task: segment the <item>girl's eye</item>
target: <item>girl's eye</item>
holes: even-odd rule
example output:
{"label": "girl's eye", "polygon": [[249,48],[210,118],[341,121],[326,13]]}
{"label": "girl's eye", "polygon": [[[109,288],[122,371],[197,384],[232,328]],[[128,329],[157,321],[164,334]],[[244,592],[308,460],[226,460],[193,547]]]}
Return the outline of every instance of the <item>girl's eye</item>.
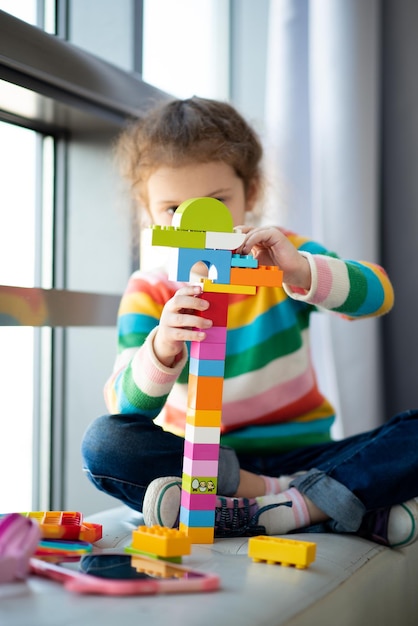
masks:
{"label": "girl's eye", "polygon": [[178,207],[176,206],[171,206],[166,209],[166,212],[170,215],[174,215]]}

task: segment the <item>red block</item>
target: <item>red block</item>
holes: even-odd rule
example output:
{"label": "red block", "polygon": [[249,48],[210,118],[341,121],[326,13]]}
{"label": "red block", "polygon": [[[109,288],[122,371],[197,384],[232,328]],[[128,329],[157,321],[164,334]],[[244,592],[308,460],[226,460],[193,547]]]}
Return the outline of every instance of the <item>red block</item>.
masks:
{"label": "red block", "polygon": [[209,302],[210,306],[207,310],[199,312],[199,315],[207,319],[211,319],[214,326],[226,327],[227,325],[228,309],[229,295],[224,293],[203,292],[199,297]]}

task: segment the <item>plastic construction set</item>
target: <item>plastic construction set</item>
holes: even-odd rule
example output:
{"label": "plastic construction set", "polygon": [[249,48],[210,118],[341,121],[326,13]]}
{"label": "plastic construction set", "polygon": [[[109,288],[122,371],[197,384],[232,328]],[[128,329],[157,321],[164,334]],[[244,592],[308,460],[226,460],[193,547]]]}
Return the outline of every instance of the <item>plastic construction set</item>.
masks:
{"label": "plastic construction set", "polygon": [[222,406],[229,294],[255,294],[258,287],[279,287],[282,283],[282,273],[276,266],[260,266],[253,255],[241,255],[234,253],[244,242],[245,233],[235,232],[231,214],[223,203],[213,198],[204,197],[188,200],[180,205],[173,216],[172,227],[151,226],[151,245],[171,247],[173,253],[169,268],[169,280],[189,282],[192,268],[197,262],[204,262],[208,269],[208,278],[201,279],[203,297],[210,302],[209,312],[201,312],[202,316],[210,316],[214,325],[207,331],[205,340],[201,342],[191,342],[182,485],[180,517],[180,527],[194,543],[212,543],[214,539],[214,528]]}

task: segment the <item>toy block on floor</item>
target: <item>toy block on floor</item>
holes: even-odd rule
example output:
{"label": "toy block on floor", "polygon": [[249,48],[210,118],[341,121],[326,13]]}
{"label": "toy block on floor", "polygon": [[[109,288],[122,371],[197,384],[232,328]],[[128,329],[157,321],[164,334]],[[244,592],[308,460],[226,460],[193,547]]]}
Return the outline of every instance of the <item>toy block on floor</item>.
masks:
{"label": "toy block on floor", "polygon": [[102,538],[102,529],[103,529],[102,525],[94,523],[83,522],[81,526],[79,535],[78,540],[90,543],[94,543]]}
{"label": "toy block on floor", "polygon": [[[82,513],[74,511],[32,511],[19,513],[21,516],[29,518],[37,522],[39,526],[42,539],[58,539],[74,541],[82,541],[90,543],[94,543],[102,538],[102,525],[84,522]],[[0,520],[4,515],[0,513]]]}
{"label": "toy block on floor", "polygon": [[257,537],[251,537],[248,542],[248,556],[255,562],[265,562],[269,564],[279,564],[283,566],[293,566],[299,569],[305,569],[316,559],[316,544],[312,542],[294,540],[286,538],[282,538],[267,536],[259,536]]}
{"label": "toy block on floor", "polygon": [[130,547],[134,550],[145,553],[155,555],[162,558],[170,558],[190,554],[191,550],[191,544],[190,540],[183,531],[175,529],[155,525],[150,527],[144,526],[139,526],[136,530],[132,531],[132,543]]}

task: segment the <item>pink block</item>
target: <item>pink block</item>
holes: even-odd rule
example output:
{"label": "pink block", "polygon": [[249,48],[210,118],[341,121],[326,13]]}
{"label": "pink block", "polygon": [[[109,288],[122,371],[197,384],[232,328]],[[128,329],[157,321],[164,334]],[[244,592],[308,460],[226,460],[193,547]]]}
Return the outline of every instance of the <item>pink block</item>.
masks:
{"label": "pink block", "polygon": [[226,343],[206,343],[206,341],[201,342],[192,342],[190,349],[190,356],[197,359],[207,359],[222,360],[225,358],[226,350]]}
{"label": "pink block", "polygon": [[183,472],[188,475],[194,477],[217,477],[218,471],[218,460],[194,460],[184,457],[183,462]]}
{"label": "pink block", "polygon": [[210,328],[205,330],[206,335],[205,342],[210,343],[226,343],[227,331],[226,327],[220,326],[213,326]]}
{"label": "pink block", "polygon": [[205,493],[199,494],[191,494],[187,491],[183,490],[181,494],[181,505],[190,510],[214,510],[216,505],[216,494],[209,494]]}
{"label": "pink block", "polygon": [[192,460],[218,460],[219,456],[219,445],[215,444],[194,444],[186,439],[184,447],[184,456]]}

